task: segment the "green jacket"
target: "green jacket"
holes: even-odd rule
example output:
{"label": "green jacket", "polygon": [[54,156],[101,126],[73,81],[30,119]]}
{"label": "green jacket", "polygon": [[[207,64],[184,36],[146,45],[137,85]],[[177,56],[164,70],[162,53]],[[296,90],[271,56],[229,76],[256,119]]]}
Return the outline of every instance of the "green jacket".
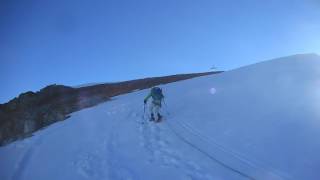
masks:
{"label": "green jacket", "polygon": [[147,102],[150,97],[152,97],[152,102],[153,104],[161,107],[162,98],[160,99],[158,99],[154,98],[153,94],[151,92],[145,97],[144,101]]}
{"label": "green jacket", "polygon": [[148,101],[149,98],[152,97],[151,91],[145,98],[144,101]]}

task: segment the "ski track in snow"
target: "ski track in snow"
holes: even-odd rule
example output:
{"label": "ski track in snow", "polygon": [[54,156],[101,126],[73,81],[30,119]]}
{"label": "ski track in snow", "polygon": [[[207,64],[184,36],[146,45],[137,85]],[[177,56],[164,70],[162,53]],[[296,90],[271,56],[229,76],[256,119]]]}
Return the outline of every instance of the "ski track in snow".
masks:
{"label": "ski track in snow", "polygon": [[[87,179],[97,179],[97,180],[101,179],[130,180],[135,180],[139,179],[129,167],[125,167],[123,163],[119,163],[121,158],[117,151],[118,147],[117,138],[118,140],[118,134],[117,130],[121,129],[121,120],[115,119],[117,120],[111,121],[108,125],[112,126],[111,130],[108,134],[104,131],[100,131],[103,132],[98,136],[99,140],[97,141],[102,142],[94,152],[87,152],[81,153],[73,163],[73,166],[78,170],[76,170],[78,174]],[[124,106],[119,107],[121,108],[113,108],[107,111],[107,116],[111,116],[120,113],[124,112],[128,109]]]}
{"label": "ski track in snow", "polygon": [[168,136],[169,130],[164,128],[166,127],[161,124],[166,122],[157,123],[151,122],[146,122],[142,123],[139,123],[140,139],[141,143],[139,144],[143,147],[146,148],[150,156],[149,163],[155,163],[165,167],[170,167],[178,169],[183,171],[186,175],[186,179],[194,180],[192,179],[201,180],[210,180],[214,179],[209,173],[204,170],[195,162],[186,160],[187,157],[178,152],[170,147],[170,140],[166,139]]}
{"label": "ski track in snow", "polygon": [[107,143],[107,152],[109,160],[108,161],[108,175],[109,179],[129,180],[135,180],[139,179],[129,167],[125,167],[122,162],[120,165],[119,161],[122,161],[119,159],[121,159],[117,152],[118,147],[117,142],[117,136],[118,132],[116,132],[116,129],[120,129],[119,122],[117,123],[117,127],[111,128],[115,130],[111,132],[111,135]]}
{"label": "ski track in snow", "polygon": [[99,137],[101,144],[93,151],[81,151],[76,155],[75,159],[71,164],[72,168],[70,169],[75,169],[76,173],[82,177],[86,179],[99,179],[105,177],[105,170],[108,168],[106,159],[102,158],[102,155],[106,153],[107,150],[106,147],[108,140],[105,140]]}
{"label": "ski track in snow", "polygon": [[[251,179],[269,179],[276,180],[287,179],[291,179],[287,175],[270,168],[266,168],[267,166],[259,161],[251,160],[239,153],[225,147],[217,143],[217,141],[212,138],[206,137],[196,130],[189,125],[180,121],[178,122],[175,121],[168,123],[169,128],[178,136],[179,136],[181,140],[188,144],[207,156],[211,159],[217,162],[224,167],[239,174],[244,177]],[[238,162],[235,164],[240,164],[241,169],[245,170],[251,173],[246,173],[241,171],[236,168],[229,166],[228,163],[222,161],[210,155],[216,153],[224,155],[222,156],[227,156],[235,162]],[[187,137],[182,137],[176,130],[177,128],[190,136],[194,136],[197,140],[197,142],[205,143],[207,147],[211,146],[210,150],[215,150],[212,152],[208,152],[200,147],[197,147],[198,143],[194,143],[189,141]]]}
{"label": "ski track in snow", "polygon": [[32,145],[31,143],[30,146],[27,151],[23,154],[23,156],[19,162],[17,163],[14,171],[11,180],[20,180],[24,178],[24,176],[27,166],[32,158],[36,151],[37,146],[41,145],[42,141],[42,140],[41,136],[37,136],[35,141]]}
{"label": "ski track in snow", "polygon": [[100,159],[99,154],[95,153],[82,152],[84,153],[79,153],[77,156],[77,160],[72,163],[74,164],[72,164],[75,168],[77,173],[83,177],[87,179],[93,179],[91,178],[97,179],[101,177],[103,177],[104,173],[103,168],[105,161]]}

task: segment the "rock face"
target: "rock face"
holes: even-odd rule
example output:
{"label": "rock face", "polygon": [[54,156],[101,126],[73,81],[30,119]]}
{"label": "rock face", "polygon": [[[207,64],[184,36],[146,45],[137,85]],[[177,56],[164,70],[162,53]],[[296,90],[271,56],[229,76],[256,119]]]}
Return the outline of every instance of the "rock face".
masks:
{"label": "rock face", "polygon": [[56,85],[50,85],[36,93],[32,92],[28,92],[20,94],[18,98],[15,98],[7,103],[0,106],[0,143],[1,145],[14,140],[25,136],[41,128],[51,124],[57,121],[66,119],[66,114],[70,113],[72,112],[67,103],[69,99],[74,99],[74,97],[68,97],[70,96],[74,96],[76,90],[72,88],[64,86]]}
{"label": "rock face", "polygon": [[81,109],[93,106],[106,101],[112,97],[130,92],[134,90],[149,88],[156,85],[169,83],[201,76],[218,73],[221,72],[210,72],[206,73],[186,74],[161,77],[149,78],[123,82],[117,83],[103,84],[85,87],[76,88],[60,85],[51,85],[44,88],[37,92],[28,92],[20,94],[19,96],[4,104],[0,104],[0,146],[25,137],[29,136],[34,132],[55,122],[67,119],[70,113],[81,110]]}

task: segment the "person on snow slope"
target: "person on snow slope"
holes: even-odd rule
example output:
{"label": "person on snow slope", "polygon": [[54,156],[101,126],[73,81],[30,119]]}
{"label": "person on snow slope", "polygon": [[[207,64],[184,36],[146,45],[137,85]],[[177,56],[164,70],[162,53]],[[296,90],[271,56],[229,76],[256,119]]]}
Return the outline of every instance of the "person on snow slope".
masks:
{"label": "person on snow slope", "polygon": [[[146,104],[150,97],[152,98],[152,102],[150,106],[150,108],[151,116],[150,121],[154,121],[157,122],[161,121],[162,116],[160,115],[160,111],[162,103],[162,101],[164,98],[164,96],[162,92],[162,89],[158,87],[153,87],[150,92],[145,98],[144,100],[144,104]],[[157,115],[157,119],[155,119],[155,115]]]}

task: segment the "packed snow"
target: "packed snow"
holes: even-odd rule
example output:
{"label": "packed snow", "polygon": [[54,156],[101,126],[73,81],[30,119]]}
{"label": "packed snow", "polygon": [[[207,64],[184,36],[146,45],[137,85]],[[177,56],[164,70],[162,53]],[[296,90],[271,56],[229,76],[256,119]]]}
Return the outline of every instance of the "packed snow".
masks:
{"label": "packed snow", "polygon": [[0,148],[0,180],[55,180],[59,179],[78,180],[92,179],[125,180],[161,180],[165,179],[180,180],[226,180],[257,179],[261,180],[300,179],[316,180],[320,178],[320,174],[318,170],[320,166],[320,110],[320,57],[313,54],[298,55],[267,61],[220,74],[191,79],[161,86],[166,98],[161,111],[165,119],[159,123],[149,122],[147,108],[144,114],[143,101],[149,90],[143,90],[115,97],[110,101],[72,114],[71,118],[65,121],[57,123],[36,133],[31,137]]}

